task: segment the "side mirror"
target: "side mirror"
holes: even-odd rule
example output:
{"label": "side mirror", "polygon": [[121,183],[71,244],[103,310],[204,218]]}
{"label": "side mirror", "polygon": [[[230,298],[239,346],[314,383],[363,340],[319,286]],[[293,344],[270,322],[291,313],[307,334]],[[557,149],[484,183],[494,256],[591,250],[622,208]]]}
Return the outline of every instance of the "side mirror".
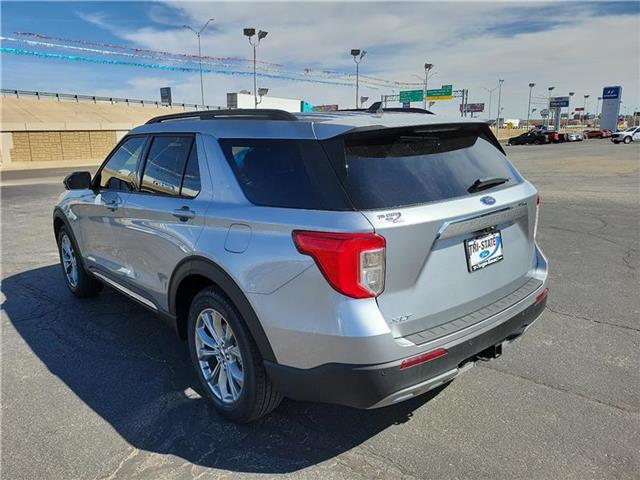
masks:
{"label": "side mirror", "polygon": [[72,190],[89,189],[91,186],[91,177],[90,173],[85,171],[79,172],[74,172],[66,176],[63,181],[64,186],[68,190]]}

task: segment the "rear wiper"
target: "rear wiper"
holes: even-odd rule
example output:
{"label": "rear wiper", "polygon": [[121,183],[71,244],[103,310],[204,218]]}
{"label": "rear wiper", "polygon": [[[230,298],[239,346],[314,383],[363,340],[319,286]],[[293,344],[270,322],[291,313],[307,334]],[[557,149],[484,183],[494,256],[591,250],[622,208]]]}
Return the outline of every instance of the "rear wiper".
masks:
{"label": "rear wiper", "polygon": [[509,178],[496,177],[495,178],[477,179],[474,182],[467,190],[470,193],[474,193],[503,184],[509,181]]}

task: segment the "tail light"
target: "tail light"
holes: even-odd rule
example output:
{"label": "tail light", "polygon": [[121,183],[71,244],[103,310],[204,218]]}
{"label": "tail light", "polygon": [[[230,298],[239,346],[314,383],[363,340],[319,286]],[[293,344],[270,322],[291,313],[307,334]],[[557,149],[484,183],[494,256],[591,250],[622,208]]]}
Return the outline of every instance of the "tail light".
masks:
{"label": "tail light", "polygon": [[294,243],[299,252],[312,257],[328,282],[334,289],[343,294],[355,298],[366,298],[378,296],[384,290],[385,274],[385,238],[375,233],[341,233],[295,230],[292,235]]}
{"label": "tail light", "polygon": [[536,193],[536,208],[534,224],[534,240],[536,239],[539,217],[539,212],[541,200],[540,194]]}

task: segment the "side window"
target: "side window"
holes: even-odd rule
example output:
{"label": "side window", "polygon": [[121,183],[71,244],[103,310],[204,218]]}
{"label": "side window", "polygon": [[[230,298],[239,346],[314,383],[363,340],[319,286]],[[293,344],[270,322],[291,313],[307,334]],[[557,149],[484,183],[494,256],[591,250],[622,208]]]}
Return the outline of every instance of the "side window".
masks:
{"label": "side window", "polygon": [[154,137],[148,154],[141,185],[141,191],[155,193],[159,193],[171,195],[179,195],[186,161],[194,138],[190,136],[158,136]]}
{"label": "side window", "polygon": [[193,198],[197,196],[200,191],[201,186],[200,181],[200,174],[197,153],[197,147],[195,142],[194,142],[188,159],[184,174],[184,177],[181,190],[181,195],[186,197]]}
{"label": "side window", "polygon": [[135,180],[137,166],[145,140],[145,137],[132,137],[124,142],[114,153],[101,171],[100,176],[100,187],[115,190],[132,190]]}

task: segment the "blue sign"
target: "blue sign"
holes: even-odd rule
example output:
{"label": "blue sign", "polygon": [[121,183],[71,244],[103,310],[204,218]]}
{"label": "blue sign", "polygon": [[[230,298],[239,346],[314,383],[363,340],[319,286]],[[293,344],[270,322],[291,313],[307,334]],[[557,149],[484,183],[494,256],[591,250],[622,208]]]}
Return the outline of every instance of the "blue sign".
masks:
{"label": "blue sign", "polygon": [[410,102],[402,102],[402,108],[405,109],[409,109],[410,107]]}
{"label": "blue sign", "polygon": [[552,108],[559,108],[568,107],[569,105],[569,97],[552,97],[550,100],[549,107]]}
{"label": "blue sign", "polygon": [[620,98],[620,94],[621,88],[620,86],[614,86],[612,87],[604,87],[602,97],[604,99],[616,99]]}

